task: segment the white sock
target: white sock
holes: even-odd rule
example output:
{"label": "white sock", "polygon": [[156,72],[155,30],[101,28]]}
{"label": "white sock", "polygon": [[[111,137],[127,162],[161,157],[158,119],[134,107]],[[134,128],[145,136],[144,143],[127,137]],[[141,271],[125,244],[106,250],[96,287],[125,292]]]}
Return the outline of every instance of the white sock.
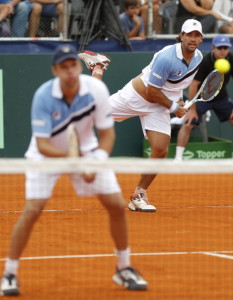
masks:
{"label": "white sock", "polygon": [[176,154],[175,159],[180,160],[184,159],[183,158],[183,153],[185,149],[185,147],[177,146],[176,149]]}
{"label": "white sock", "polygon": [[5,267],[4,274],[12,274],[17,275],[19,264],[19,260],[15,259],[13,259],[7,258],[5,263]]}
{"label": "white sock", "polygon": [[124,250],[117,250],[116,248],[115,252],[117,257],[117,266],[118,270],[120,270],[125,268],[129,266],[130,266],[130,249],[129,247]]}
{"label": "white sock", "polygon": [[146,193],[146,189],[140,188],[141,187],[136,187],[135,191],[134,192],[134,196],[136,196],[141,193],[145,194]]}

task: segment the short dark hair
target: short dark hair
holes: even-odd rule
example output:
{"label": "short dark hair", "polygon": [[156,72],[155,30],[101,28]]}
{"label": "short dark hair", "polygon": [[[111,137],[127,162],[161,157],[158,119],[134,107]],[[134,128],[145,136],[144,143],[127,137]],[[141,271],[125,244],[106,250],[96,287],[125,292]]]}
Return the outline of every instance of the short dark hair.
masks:
{"label": "short dark hair", "polygon": [[140,5],[140,1],[138,0],[124,0],[124,8],[128,8],[130,6],[135,6]]}
{"label": "short dark hair", "polygon": [[181,42],[181,39],[179,34],[176,38],[176,42]]}

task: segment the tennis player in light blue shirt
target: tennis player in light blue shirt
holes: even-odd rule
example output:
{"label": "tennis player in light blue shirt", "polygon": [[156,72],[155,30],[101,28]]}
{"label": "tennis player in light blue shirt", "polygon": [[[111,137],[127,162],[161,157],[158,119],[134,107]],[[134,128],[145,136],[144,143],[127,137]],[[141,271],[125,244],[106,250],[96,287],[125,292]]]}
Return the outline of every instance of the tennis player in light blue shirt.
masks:
{"label": "tennis player in light blue shirt", "polygon": [[[81,74],[82,67],[77,55],[76,49],[68,44],[58,46],[54,53],[52,70],[55,78],[44,83],[35,93],[32,106],[32,139],[25,157],[32,159],[38,159],[42,160],[46,157],[60,157],[64,159],[70,154],[67,139],[68,130],[70,123],[75,129],[75,133],[78,137],[81,155],[95,159],[104,160],[110,155],[115,139],[114,124],[108,99],[109,93],[104,83],[93,77]],[[131,266],[130,257],[130,249],[128,245],[127,221],[125,209],[125,202],[115,175],[111,170],[102,170],[93,174],[77,173],[67,174],[72,183],[77,195],[84,196],[96,196],[109,213],[109,230],[114,242],[116,258],[116,269],[112,278],[115,283],[131,290],[147,290],[147,283],[137,271]],[[4,273],[0,283],[0,294],[11,296],[20,294],[17,275],[19,264],[19,259],[27,243],[33,227],[51,196],[56,183],[62,171],[44,172],[36,169],[26,172],[26,183],[25,189],[26,203],[24,211],[19,218],[14,227],[14,233],[11,237],[10,247],[4,269]],[[95,135],[94,126],[97,131],[98,139]]]}
{"label": "tennis player in light blue shirt", "polygon": [[[109,101],[113,110],[113,116],[115,120],[120,122],[126,119],[137,116],[140,118],[141,123],[144,135],[149,141],[151,148],[151,158],[165,158],[169,149],[171,130],[170,113],[174,113],[179,118],[183,117],[187,111],[183,106],[183,90],[189,86],[195,75],[201,62],[203,57],[201,53],[197,48],[201,44],[203,37],[201,23],[193,19],[189,19],[183,24],[181,32],[177,38],[177,43],[171,46],[167,46],[155,54],[150,64],[143,69],[141,74],[133,79],[120,90],[116,93],[110,96]],[[155,205],[150,204],[146,193],[148,188],[156,176],[156,174],[147,175],[143,173],[130,199],[129,208],[134,211],[147,212],[156,211]]]}

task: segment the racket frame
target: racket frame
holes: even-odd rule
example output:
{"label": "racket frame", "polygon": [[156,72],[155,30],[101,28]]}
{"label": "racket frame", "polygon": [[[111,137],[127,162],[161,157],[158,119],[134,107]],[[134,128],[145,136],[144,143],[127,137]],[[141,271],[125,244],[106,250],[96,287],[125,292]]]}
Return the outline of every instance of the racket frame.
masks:
{"label": "racket frame", "polygon": [[[218,70],[213,70],[212,72],[208,74],[208,75],[203,82],[197,93],[192,100],[190,100],[186,105],[185,103],[184,108],[188,109],[189,107],[195,103],[200,101],[205,102],[211,101],[211,100],[217,96],[221,89],[224,81],[224,74],[217,71]],[[218,88],[214,94],[210,97],[208,99],[198,98],[198,97],[203,91],[209,79],[214,73],[216,73],[220,74],[222,79]]]}

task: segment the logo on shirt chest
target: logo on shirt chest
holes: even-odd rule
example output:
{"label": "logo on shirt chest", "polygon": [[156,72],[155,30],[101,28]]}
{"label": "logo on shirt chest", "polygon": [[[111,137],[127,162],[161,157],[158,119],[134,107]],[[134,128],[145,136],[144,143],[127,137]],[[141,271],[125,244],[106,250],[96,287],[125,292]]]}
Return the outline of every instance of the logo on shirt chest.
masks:
{"label": "logo on shirt chest", "polygon": [[61,113],[59,112],[53,112],[52,116],[54,120],[60,120],[61,118]]}
{"label": "logo on shirt chest", "polygon": [[182,71],[180,70],[178,70],[177,75],[180,76],[182,75]]}

